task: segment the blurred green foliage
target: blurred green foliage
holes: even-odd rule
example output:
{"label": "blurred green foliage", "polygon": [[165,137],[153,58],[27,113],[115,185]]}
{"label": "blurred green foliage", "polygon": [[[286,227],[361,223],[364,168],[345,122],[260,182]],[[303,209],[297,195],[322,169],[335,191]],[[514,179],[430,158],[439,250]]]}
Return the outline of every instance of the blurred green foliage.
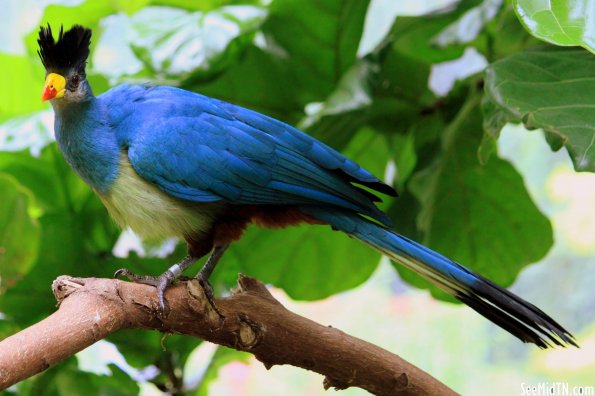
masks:
{"label": "blurred green foliage", "polygon": [[[40,23],[68,27],[76,22],[94,28],[93,53],[88,74],[96,95],[124,81],[172,84],[254,109],[301,127],[340,150],[381,176],[388,164],[395,164],[400,198],[383,204],[399,231],[463,263],[507,287],[523,267],[544,257],[553,242],[550,221],[537,210],[514,167],[494,154],[495,141],[505,121],[522,122],[528,127],[545,129],[554,150],[566,145],[578,171],[594,171],[595,159],[592,104],[595,90],[584,87],[595,78],[595,57],[583,50],[559,50],[534,39],[523,30],[513,11],[534,18],[527,25],[540,27],[532,33],[550,30],[550,19],[523,11],[523,0],[504,5],[499,1],[466,1],[432,14],[397,18],[375,47],[362,53],[359,46],[363,33],[376,22],[365,18],[369,0],[274,0],[264,5],[258,1],[88,0],[74,6],[57,2],[44,8]],[[8,78],[0,104],[0,149],[13,151],[0,152],[0,310],[5,316],[0,322],[0,334],[8,335],[50,314],[55,308],[49,285],[58,275],[111,276],[116,268],[125,267],[137,272],[158,274],[183,254],[181,246],[166,260],[132,254],[126,258],[113,257],[112,249],[120,234],[95,195],[71,172],[53,143],[46,146],[38,156],[30,154],[30,141],[18,145],[24,134],[36,134],[39,140],[44,140],[44,125],[39,124],[41,105],[38,99],[45,72],[36,57],[36,27],[24,38],[27,54],[0,53],[0,70]],[[369,277],[379,261],[377,253],[323,227],[305,227],[273,232],[252,228],[224,259],[212,278],[218,292],[233,285],[239,271],[280,287],[295,299],[319,299],[359,285]],[[125,332],[110,338],[134,367],[156,366],[160,373],[148,379],[164,391],[179,391],[183,365],[198,340],[145,332]],[[77,371],[71,360],[17,387],[22,394],[35,394],[40,388],[57,395],[72,395],[84,388],[111,395],[139,393],[135,381],[113,366],[111,378]],[[442,97],[428,87],[434,65],[460,58],[471,46],[489,62],[488,72],[464,76]],[[213,379],[213,370],[237,355],[222,351],[215,354],[204,381]],[[436,297],[446,298],[418,277],[396,265],[403,278],[418,287],[429,287]],[[548,39],[548,42],[585,45],[576,34],[573,40]],[[206,383],[190,391],[204,395]],[[37,120],[34,129],[26,120]]]}

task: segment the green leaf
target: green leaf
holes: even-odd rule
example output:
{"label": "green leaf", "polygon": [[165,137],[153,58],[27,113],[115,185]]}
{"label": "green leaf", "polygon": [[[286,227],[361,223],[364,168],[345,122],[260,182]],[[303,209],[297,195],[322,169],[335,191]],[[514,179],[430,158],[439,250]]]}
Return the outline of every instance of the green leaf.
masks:
{"label": "green leaf", "polygon": [[514,9],[523,25],[531,34],[540,39],[553,44],[564,46],[581,46],[595,54],[595,35],[593,31],[593,25],[595,18],[595,8],[590,0],[557,1],[513,0]]}
{"label": "green leaf", "polygon": [[371,69],[375,66],[367,60],[361,60],[350,68],[338,82],[336,89],[331,93],[325,101],[318,106],[314,111],[310,111],[306,118],[301,121],[299,127],[305,129],[317,122],[324,116],[330,116],[353,111],[361,110],[367,107],[372,103],[369,80],[371,79]]}
{"label": "green leaf", "polygon": [[437,35],[433,38],[432,42],[440,47],[446,47],[453,44],[464,44],[473,41],[479,34],[486,24],[496,16],[502,4],[502,0],[484,0],[482,3],[466,11],[454,22],[450,24]]}
{"label": "green leaf", "polygon": [[408,133],[403,135],[397,134],[390,136],[391,145],[396,169],[396,178],[397,184],[402,188],[411,175],[417,164],[417,156],[415,150],[415,139],[413,133]]}
{"label": "green leaf", "polygon": [[126,357],[126,361],[132,366],[139,368],[143,368],[151,365],[155,365],[163,372],[169,364],[181,369],[184,365],[190,353],[200,344],[201,340],[193,337],[171,334],[165,334],[157,331],[135,330],[123,330],[109,336],[107,340],[115,344],[120,352]]}
{"label": "green leaf", "polygon": [[297,86],[301,101],[306,103],[324,100],[334,89],[336,84],[355,61],[359,42],[363,30],[365,15],[370,0],[327,0],[323,2],[312,0],[274,0],[270,6],[270,15],[263,27],[264,34],[273,40],[274,44],[280,46],[290,61],[292,76],[291,84]]}
{"label": "green leaf", "polygon": [[59,212],[55,214],[42,216],[39,220],[42,230],[38,259],[30,272],[14,287],[7,290],[0,300],[0,309],[8,319],[22,326],[27,326],[45,317],[55,311],[55,300],[51,291],[51,283],[57,276],[65,274],[72,275],[84,275],[88,270],[90,262],[89,257],[85,257],[84,250],[84,239],[77,218],[66,212]]}
{"label": "green leaf", "polygon": [[367,118],[365,113],[372,103],[371,93],[372,89],[372,81],[376,65],[368,60],[361,60],[353,65],[339,81],[336,88],[323,103],[310,104],[307,109],[307,116],[299,122],[298,127],[335,148],[339,150],[349,143],[359,128],[363,125]]}
{"label": "green leaf", "polygon": [[51,144],[44,149],[39,157],[33,157],[28,151],[12,152],[0,152],[0,170],[14,176],[19,182],[32,191],[40,208],[44,211],[77,209],[77,203],[85,202],[91,196],[92,192],[74,173],[63,159],[55,144]]}
{"label": "green leaf", "polygon": [[[535,206],[524,187],[522,178],[509,163],[496,157],[485,166],[480,165],[477,158],[477,148],[482,138],[481,117],[478,98],[475,94],[468,101],[444,133],[442,140],[443,154],[430,166],[415,175],[412,181],[411,189],[423,206],[418,219],[418,227],[425,233],[424,244],[464,265],[503,286],[509,286],[523,267],[540,259],[547,253],[553,242],[551,225],[548,220]],[[407,281],[415,285],[424,286],[429,284],[409,271],[397,266],[400,273]],[[432,293],[444,298],[444,293],[438,293],[436,288],[432,287]]]}
{"label": "green leaf", "polygon": [[595,97],[595,57],[584,51],[575,51],[521,52],[491,64],[486,71],[484,112],[485,116],[484,129],[494,137],[498,136],[500,130],[507,121],[522,122],[527,129],[542,128],[548,135],[548,141],[555,151],[563,144],[569,152],[576,170],[581,171],[595,171],[595,113],[594,109]]}
{"label": "green leaf", "polygon": [[523,50],[527,48],[534,48],[543,46],[542,42],[528,33],[519,22],[512,5],[508,1],[502,7],[498,15],[486,25],[482,33],[472,44],[481,52],[484,54],[489,62],[493,61]]}
{"label": "green leaf", "polygon": [[[76,276],[112,276],[115,270],[122,267],[128,267],[140,273],[159,273],[169,266],[166,260],[151,258],[141,259],[133,255],[126,259],[116,259],[111,256],[111,251],[119,235],[119,231],[109,218],[106,210],[95,195],[70,169],[54,145],[50,145],[43,150],[40,158],[34,158],[28,152],[0,153],[0,171],[10,174],[33,192],[42,213],[38,220],[41,226],[39,253],[35,262],[23,279],[13,287],[7,290],[0,300],[0,311],[6,314],[8,319],[22,325],[27,325],[55,311],[55,301],[50,288],[51,283],[57,276],[65,274]],[[27,248],[27,240],[24,236],[18,243]],[[37,302],[31,306],[31,301]]]}
{"label": "green leaf", "polygon": [[138,395],[140,391],[138,384],[126,373],[114,364],[109,364],[108,367],[111,371],[111,375],[100,375],[88,373],[84,373],[90,376],[92,382],[102,396],[129,396]]}
{"label": "green leaf", "polygon": [[390,35],[394,38],[393,47],[402,57],[406,57],[421,63],[430,64],[454,59],[463,55],[464,47],[460,45],[449,45],[442,48],[437,45],[434,41],[435,37],[446,28],[456,21],[465,11],[478,3],[477,1],[466,1],[460,3],[456,10],[452,12],[443,14],[434,14],[417,17],[398,17],[395,21],[391,30]]}
{"label": "green leaf", "polygon": [[81,371],[77,368],[76,357],[72,357],[67,360],[51,368],[36,376],[30,378],[22,382],[17,385],[18,394],[22,396],[33,396],[37,395],[52,396],[102,395],[105,396],[130,396],[139,394],[140,389],[137,383],[124,372],[115,365],[110,364],[111,375],[100,375],[93,373]]}
{"label": "green leaf", "polygon": [[285,83],[292,80],[286,61],[279,58],[257,47],[250,46],[237,64],[232,65],[222,74],[213,80],[199,83],[183,83],[180,87],[248,108],[290,123],[296,123],[303,115],[303,103],[298,101],[297,87]]}
{"label": "green leaf", "polygon": [[0,291],[11,287],[30,270],[37,256],[40,239],[40,230],[37,221],[31,217],[32,198],[30,192],[17,183],[15,179],[0,172],[0,230]]}
{"label": "green leaf", "polygon": [[227,6],[204,13],[200,12],[191,12],[169,7],[149,7],[145,8],[128,19],[118,19],[116,23],[129,25],[128,34],[125,39],[142,62],[157,79],[165,80],[170,79],[198,81],[210,78],[236,62],[244,49],[253,39],[254,33],[266,17],[266,10],[260,7],[248,6]]}
{"label": "green leaf", "polygon": [[333,294],[355,287],[369,278],[379,262],[379,256],[375,251],[340,232],[334,232],[327,226],[304,225],[299,227],[292,227],[280,230],[265,230],[252,227],[247,230],[241,241],[233,245],[222,261],[220,271],[232,271],[234,277],[237,278],[237,269],[244,273],[281,288],[294,299],[307,300],[321,299]]}
{"label": "green leaf", "polygon": [[182,87],[255,110],[292,124],[303,118],[305,104],[325,101],[333,92],[337,83],[355,63],[358,44],[362,29],[368,1],[333,1],[322,3],[311,0],[305,1],[274,1],[269,8],[269,17],[261,29],[266,38],[264,43],[248,47],[240,59],[211,81],[196,83],[183,83]]}

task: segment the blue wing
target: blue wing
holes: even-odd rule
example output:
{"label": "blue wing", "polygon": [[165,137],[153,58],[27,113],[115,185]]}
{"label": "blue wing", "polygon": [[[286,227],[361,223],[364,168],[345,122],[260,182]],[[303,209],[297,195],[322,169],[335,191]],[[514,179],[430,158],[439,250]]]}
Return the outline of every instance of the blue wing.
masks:
{"label": "blue wing", "polygon": [[396,194],[392,188],[384,184],[369,172],[321,142],[282,122],[244,108],[186,91],[170,87],[121,86],[99,97],[110,107],[114,118],[113,125],[117,125],[116,135],[121,146],[127,148],[130,162],[139,174],[173,196],[199,202],[224,201],[233,204],[310,205],[330,205],[352,210],[369,216],[386,224],[391,221],[373,204],[377,197],[367,191],[352,184],[353,182],[392,195]]}

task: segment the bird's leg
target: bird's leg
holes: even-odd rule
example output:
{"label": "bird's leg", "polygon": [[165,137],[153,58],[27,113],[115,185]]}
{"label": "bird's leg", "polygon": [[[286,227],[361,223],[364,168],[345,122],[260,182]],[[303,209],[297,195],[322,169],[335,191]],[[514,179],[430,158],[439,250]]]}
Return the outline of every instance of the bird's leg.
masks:
{"label": "bird's leg", "polygon": [[229,246],[229,244],[224,244],[220,245],[216,245],[213,250],[206,262],[198,273],[195,277],[201,284],[210,303],[214,306],[213,301],[212,302],[214,295],[212,286],[209,284],[208,280],[217,264]]}
{"label": "bird's leg", "polygon": [[136,283],[141,283],[151,285],[157,288],[157,292],[159,305],[162,314],[167,314],[168,310],[164,297],[164,293],[167,287],[172,284],[175,280],[179,278],[183,271],[196,262],[198,258],[189,255],[179,262],[173,265],[167,270],[159,276],[139,275],[135,274],[124,268],[117,270],[113,277],[124,276]]}

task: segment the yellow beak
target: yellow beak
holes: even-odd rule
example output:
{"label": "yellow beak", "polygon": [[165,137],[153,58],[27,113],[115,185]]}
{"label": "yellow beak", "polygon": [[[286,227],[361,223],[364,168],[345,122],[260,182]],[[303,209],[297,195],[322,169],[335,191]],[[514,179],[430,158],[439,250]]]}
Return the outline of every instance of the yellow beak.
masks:
{"label": "yellow beak", "polygon": [[55,73],[51,73],[47,75],[45,84],[43,89],[42,96],[42,101],[44,101],[63,97],[65,92],[66,81],[64,77]]}

